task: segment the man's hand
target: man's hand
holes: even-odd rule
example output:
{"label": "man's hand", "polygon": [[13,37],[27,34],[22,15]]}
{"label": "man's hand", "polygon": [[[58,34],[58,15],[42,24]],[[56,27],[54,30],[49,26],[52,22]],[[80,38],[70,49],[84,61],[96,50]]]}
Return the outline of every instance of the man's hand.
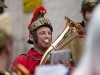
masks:
{"label": "man's hand", "polygon": [[74,70],[74,66],[73,68],[70,62],[66,63],[63,58],[58,59],[60,60],[60,62],[54,61],[55,64],[62,64],[66,67],[68,67],[71,71],[72,73]]}
{"label": "man's hand", "polygon": [[62,64],[67,67],[68,67],[67,63],[63,60],[63,58],[58,59],[60,60],[60,62],[54,61],[55,64]]}

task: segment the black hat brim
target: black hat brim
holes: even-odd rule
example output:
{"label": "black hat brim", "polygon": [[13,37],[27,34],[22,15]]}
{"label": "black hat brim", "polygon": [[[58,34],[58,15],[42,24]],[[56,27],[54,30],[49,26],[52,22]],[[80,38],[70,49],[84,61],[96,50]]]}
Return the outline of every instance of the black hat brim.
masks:
{"label": "black hat brim", "polygon": [[27,42],[30,44],[33,44],[33,42],[29,39]]}

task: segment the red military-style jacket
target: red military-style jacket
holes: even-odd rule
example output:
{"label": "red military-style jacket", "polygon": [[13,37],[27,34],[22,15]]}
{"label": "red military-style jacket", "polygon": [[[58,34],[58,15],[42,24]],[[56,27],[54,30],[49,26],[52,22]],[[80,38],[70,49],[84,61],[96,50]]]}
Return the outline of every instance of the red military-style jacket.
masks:
{"label": "red military-style jacket", "polygon": [[[34,71],[35,71],[36,66],[38,66],[43,55],[40,55],[39,53],[35,51],[33,48],[32,48],[28,51],[28,53],[25,54],[23,54],[19,56],[15,59],[14,63],[13,63],[12,68],[15,68],[18,64],[21,64],[30,71],[31,74],[34,75]],[[34,56],[31,58],[31,56],[30,57],[29,56],[27,56],[27,54],[30,55]],[[32,59],[33,58],[33,59]]]}

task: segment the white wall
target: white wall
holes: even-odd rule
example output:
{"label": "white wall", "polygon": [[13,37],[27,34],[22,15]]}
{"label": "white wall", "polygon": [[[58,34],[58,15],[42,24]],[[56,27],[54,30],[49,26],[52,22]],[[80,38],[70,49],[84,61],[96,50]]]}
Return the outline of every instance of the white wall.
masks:
{"label": "white wall", "polygon": [[[64,18],[66,16],[70,17],[70,18],[76,22],[80,22],[82,19],[82,18],[79,12],[80,12],[81,4],[82,0],[42,0],[43,2],[43,6],[45,6],[45,9],[46,7],[48,14],[47,12],[46,17],[50,20],[52,24],[54,29],[53,34],[53,42],[54,40],[61,32],[64,28],[66,24],[66,22]],[[30,21],[32,14],[33,13],[27,13],[23,12],[22,3],[23,0],[5,0],[5,4],[9,7],[8,8],[4,10],[7,12],[10,12],[12,15],[14,23],[13,21],[13,27],[15,39],[14,44],[14,49],[15,51],[14,58],[19,55],[19,54],[24,53],[30,48],[30,46],[27,42],[28,38],[28,31],[27,27]]]}

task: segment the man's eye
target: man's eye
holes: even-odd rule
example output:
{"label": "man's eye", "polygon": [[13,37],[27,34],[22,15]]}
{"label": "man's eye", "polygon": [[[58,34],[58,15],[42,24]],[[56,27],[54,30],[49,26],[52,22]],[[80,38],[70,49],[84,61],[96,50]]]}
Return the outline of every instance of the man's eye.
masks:
{"label": "man's eye", "polygon": [[48,32],[49,35],[51,35],[51,32]]}
{"label": "man's eye", "polygon": [[44,34],[44,32],[40,32],[40,34]]}

